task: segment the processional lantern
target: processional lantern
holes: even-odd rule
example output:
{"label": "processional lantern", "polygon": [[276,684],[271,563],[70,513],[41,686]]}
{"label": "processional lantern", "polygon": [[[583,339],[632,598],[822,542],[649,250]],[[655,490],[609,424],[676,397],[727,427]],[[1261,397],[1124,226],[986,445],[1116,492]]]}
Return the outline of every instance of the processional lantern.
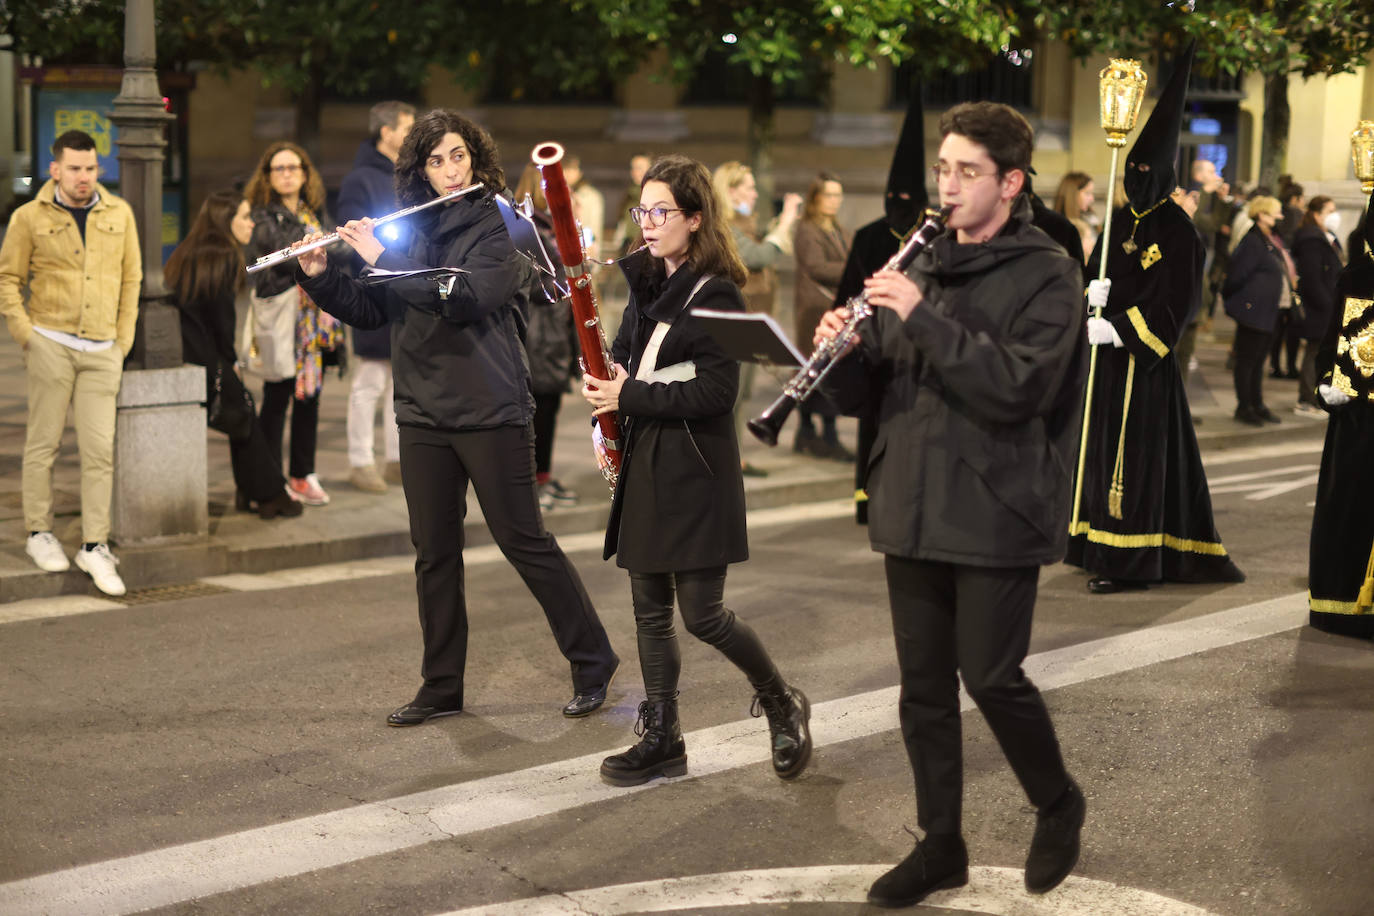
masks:
{"label": "processional lantern", "polygon": [[1355,174],[1361,183],[1362,189],[1367,195],[1374,193],[1374,120],[1362,120],[1351,135],[1351,148]]}

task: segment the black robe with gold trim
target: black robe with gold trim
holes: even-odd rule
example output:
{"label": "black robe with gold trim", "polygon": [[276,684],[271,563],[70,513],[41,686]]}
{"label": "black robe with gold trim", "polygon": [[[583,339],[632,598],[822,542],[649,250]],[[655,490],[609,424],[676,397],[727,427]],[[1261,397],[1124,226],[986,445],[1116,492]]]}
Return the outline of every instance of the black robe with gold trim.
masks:
{"label": "black robe with gold trim", "polygon": [[1359,256],[1342,273],[1335,293],[1336,310],[1317,357],[1318,378],[1354,398],[1349,403],[1330,408],[1310,540],[1309,569],[1310,623],[1316,628],[1345,635],[1374,639],[1374,579],[1370,575],[1374,543],[1374,260]]}
{"label": "black robe with gold trim", "polygon": [[[1113,286],[1102,316],[1111,322],[1124,346],[1098,345],[1081,486],[1075,481],[1077,511],[1070,520],[1070,539],[1066,561],[1098,576],[1127,581],[1234,582],[1245,578],[1228,556],[1215,527],[1209,491],[1187,401],[1173,349],[1184,328],[1201,281],[1204,248],[1189,218],[1173,201],[1165,200],[1137,224],[1128,207],[1115,212],[1109,241],[1108,276]],[[1089,261],[1089,275],[1096,278],[1101,254],[1101,238]]]}

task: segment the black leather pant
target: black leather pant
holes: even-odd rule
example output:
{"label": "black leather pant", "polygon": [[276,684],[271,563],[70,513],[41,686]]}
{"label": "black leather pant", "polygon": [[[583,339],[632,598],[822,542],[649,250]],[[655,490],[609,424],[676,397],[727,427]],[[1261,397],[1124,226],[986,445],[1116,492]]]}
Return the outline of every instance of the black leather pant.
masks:
{"label": "black leather pant", "polygon": [[755,632],[722,603],[726,567],[675,573],[630,573],[632,600],[636,622],[640,663],[648,701],[655,702],[673,698],[677,693],[681,662],[674,624],[674,594],[688,632],[720,651],[744,673],[756,690],[772,686],[779,673]]}

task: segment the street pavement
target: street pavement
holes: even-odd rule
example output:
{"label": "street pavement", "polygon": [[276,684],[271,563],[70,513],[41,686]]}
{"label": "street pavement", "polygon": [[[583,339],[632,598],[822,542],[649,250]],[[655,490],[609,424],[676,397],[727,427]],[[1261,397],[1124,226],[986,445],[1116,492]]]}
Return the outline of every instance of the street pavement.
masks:
{"label": "street pavement", "polygon": [[[313,561],[185,573],[182,592],[150,590],[134,605],[106,601],[87,589],[0,604],[0,823],[0,913],[330,914],[335,913],[863,913],[866,884],[909,851],[915,818],[910,771],[895,725],[896,676],[881,565],[852,519],[845,468],[746,443],[749,458],[773,473],[750,484],[750,562],[731,568],[726,601],[760,633],[784,675],[811,696],[817,748],[811,767],[795,783],[778,781],[767,762],[767,724],[748,715],[749,686],[715,651],[683,634],[682,724],[688,735],[689,775],[632,790],[608,788],[595,777],[600,758],[628,747],[641,690],[625,573],[600,559],[599,505],[567,511],[560,541],[581,573],[625,664],[601,713],[574,722],[557,715],[570,693],[567,669],[517,575],[489,543],[466,551],[472,629],[465,713],[412,729],[387,729],[382,718],[416,689],[420,642],[409,558],[402,549]],[[1083,572],[1059,565],[1044,570],[1028,672],[1044,688],[1067,759],[1090,802],[1083,857],[1071,880],[1043,899],[1025,895],[1019,875],[1035,819],[978,713],[965,713],[966,832],[973,863],[971,886],[930,899],[947,913],[1367,914],[1374,898],[1374,788],[1366,766],[1374,749],[1374,648],[1305,628],[1306,549],[1324,424],[1286,414],[1284,424],[1253,432],[1232,422],[1224,342],[1206,342],[1191,387],[1220,533],[1248,580],[1236,585],[1165,586],[1106,598],[1088,595]],[[365,498],[334,485],[335,503],[279,525],[219,513],[218,538],[242,524],[262,539],[293,524],[305,539],[404,511],[399,494]],[[555,459],[589,505],[603,497],[584,453],[585,409],[568,400]],[[327,392],[320,465],[327,487],[343,474],[341,409]],[[1271,383],[1270,405],[1284,407],[1295,383]],[[231,503],[232,486],[219,479],[211,498]]]}

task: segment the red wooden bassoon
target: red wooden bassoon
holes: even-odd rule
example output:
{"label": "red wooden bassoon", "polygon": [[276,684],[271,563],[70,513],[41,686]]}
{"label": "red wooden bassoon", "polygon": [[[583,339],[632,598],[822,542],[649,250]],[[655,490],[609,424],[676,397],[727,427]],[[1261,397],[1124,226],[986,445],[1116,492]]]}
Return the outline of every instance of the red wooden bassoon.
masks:
{"label": "red wooden bassoon", "polygon": [[[592,264],[585,254],[580,229],[573,212],[571,198],[561,164],[565,151],[560,144],[551,141],[538,144],[532,152],[532,161],[541,171],[543,191],[552,220],[558,252],[564,266],[581,354],[583,371],[599,379],[608,380],[613,377],[612,360],[603,332],[591,281]],[[618,477],[622,459],[617,419],[613,412],[597,416],[599,435],[594,435],[594,446],[602,472],[614,490]]]}

